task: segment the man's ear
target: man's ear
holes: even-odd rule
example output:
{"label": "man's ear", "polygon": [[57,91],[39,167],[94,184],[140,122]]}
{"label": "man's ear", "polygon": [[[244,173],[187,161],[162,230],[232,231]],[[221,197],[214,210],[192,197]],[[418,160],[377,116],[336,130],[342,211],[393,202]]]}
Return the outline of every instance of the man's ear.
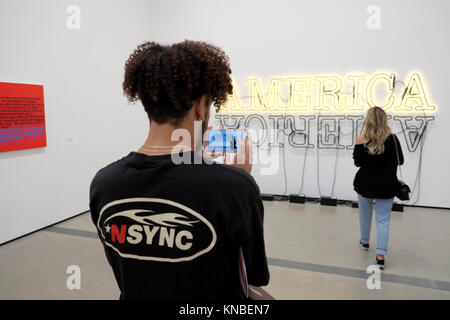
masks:
{"label": "man's ear", "polygon": [[206,101],[206,95],[202,95],[202,96],[195,100],[194,103],[194,111],[195,119],[198,120],[205,120],[206,110],[207,106],[205,105]]}

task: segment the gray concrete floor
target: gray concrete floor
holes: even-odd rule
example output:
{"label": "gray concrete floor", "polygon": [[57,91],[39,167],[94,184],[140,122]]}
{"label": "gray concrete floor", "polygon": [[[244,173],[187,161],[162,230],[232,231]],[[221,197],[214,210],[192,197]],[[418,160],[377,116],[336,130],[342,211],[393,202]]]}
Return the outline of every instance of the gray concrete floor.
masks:
{"label": "gray concrete floor", "polygon": [[[369,290],[366,285],[366,268],[373,263],[376,244],[375,222],[373,225],[370,251],[363,251],[357,245],[359,234],[357,210],[346,206],[328,207],[312,203],[302,204],[292,204],[285,202],[265,202],[265,239],[271,277],[270,283],[265,289],[277,299],[450,299],[450,211],[433,209],[405,208],[405,213],[393,212],[386,270],[382,274],[381,289]],[[0,246],[0,299],[118,299],[119,291],[88,213]],[[68,290],[66,286],[67,275],[66,270],[69,265],[78,265],[81,271],[81,289]]]}

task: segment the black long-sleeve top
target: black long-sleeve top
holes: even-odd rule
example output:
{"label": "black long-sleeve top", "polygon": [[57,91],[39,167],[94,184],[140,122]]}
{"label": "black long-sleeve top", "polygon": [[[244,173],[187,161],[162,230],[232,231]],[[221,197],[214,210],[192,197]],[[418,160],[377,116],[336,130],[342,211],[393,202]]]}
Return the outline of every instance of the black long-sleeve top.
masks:
{"label": "black long-sleeve top", "polygon": [[356,144],[353,153],[353,157],[355,166],[360,167],[355,176],[353,184],[356,192],[361,195],[368,198],[394,198],[397,188],[397,159],[394,138],[396,139],[399,157],[400,159],[400,164],[404,164],[404,159],[400,143],[398,139],[395,135],[391,134],[386,140],[384,145],[385,147],[384,153],[377,155],[370,155],[365,144]]}

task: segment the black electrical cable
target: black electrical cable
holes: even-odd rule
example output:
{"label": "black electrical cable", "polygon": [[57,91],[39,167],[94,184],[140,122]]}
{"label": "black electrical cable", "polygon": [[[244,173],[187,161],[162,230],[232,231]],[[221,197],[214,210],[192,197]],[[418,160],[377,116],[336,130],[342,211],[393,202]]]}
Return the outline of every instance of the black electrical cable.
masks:
{"label": "black electrical cable", "polygon": [[[283,195],[286,195],[287,191],[287,181],[286,162],[285,149],[287,148],[286,139],[286,135],[284,131],[285,129],[283,123],[283,145],[282,149],[283,157],[283,165],[284,177],[285,187]],[[292,91],[291,84],[289,87],[289,97]],[[282,101],[286,103],[288,102],[288,99],[284,100],[283,97],[281,97]],[[286,108],[284,108],[284,119],[286,116]]]}
{"label": "black electrical cable", "polygon": [[[316,172],[317,176],[316,181],[317,179],[317,185],[319,196],[322,197],[322,195],[320,185],[320,165],[319,156],[320,158],[319,151],[319,135],[317,135],[317,144],[316,161]],[[320,111],[319,109],[318,116],[318,120],[320,117]],[[318,127],[317,128],[318,130]]]}
{"label": "black electrical cable", "polygon": [[287,191],[287,178],[286,165],[285,148],[286,150],[285,137],[286,137],[283,133],[283,145],[282,149],[283,157],[283,165],[284,177],[285,187],[283,195],[286,195]]}
{"label": "black electrical cable", "polygon": [[406,203],[410,205],[415,205],[418,201],[420,197],[420,190],[421,180],[422,170],[423,154],[423,150],[425,142],[426,133],[427,125],[429,124],[425,124],[424,127],[423,131],[419,138],[420,140],[420,147],[419,160],[418,169],[411,194],[412,195],[413,195],[417,186],[417,194],[415,202],[409,203],[410,200]]}
{"label": "black electrical cable", "polygon": [[334,170],[334,175],[333,180],[331,197],[333,198],[334,196],[334,192],[336,180],[337,170],[337,165],[339,152],[340,138],[340,126],[338,122],[338,135],[336,141],[337,145],[336,146],[336,154]]}
{"label": "black electrical cable", "polygon": [[305,168],[306,162],[306,158],[309,145],[309,136],[305,134],[304,134],[306,145],[306,149],[305,149],[303,165],[302,170],[301,183],[300,188],[298,194],[301,195],[302,193],[304,182]]}

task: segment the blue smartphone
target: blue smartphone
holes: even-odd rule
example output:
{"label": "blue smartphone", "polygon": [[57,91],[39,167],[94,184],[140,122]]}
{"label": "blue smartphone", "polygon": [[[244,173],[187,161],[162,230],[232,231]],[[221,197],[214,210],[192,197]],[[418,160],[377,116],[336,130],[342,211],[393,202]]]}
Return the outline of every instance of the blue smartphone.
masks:
{"label": "blue smartphone", "polygon": [[243,130],[210,130],[208,133],[208,150],[212,152],[236,152],[238,148],[238,138],[243,140]]}

